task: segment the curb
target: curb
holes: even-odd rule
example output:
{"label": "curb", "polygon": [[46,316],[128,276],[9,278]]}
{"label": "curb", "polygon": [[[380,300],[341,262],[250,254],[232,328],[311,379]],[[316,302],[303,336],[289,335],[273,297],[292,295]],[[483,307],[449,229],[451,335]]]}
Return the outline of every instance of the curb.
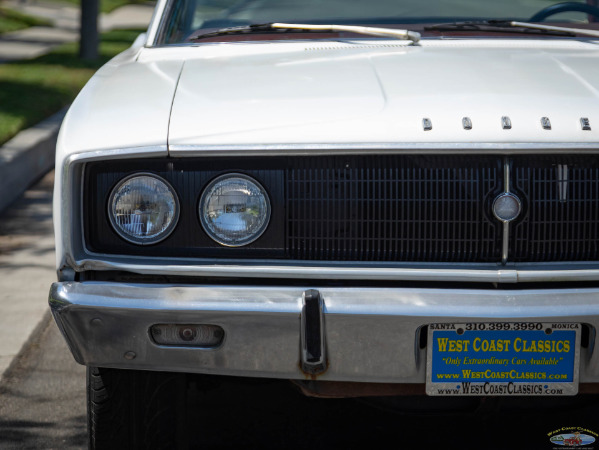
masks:
{"label": "curb", "polygon": [[64,109],[34,126],[19,133],[0,148],[0,193],[0,214],[15,201],[33,184],[54,167],[55,149],[59,129],[68,108]]}

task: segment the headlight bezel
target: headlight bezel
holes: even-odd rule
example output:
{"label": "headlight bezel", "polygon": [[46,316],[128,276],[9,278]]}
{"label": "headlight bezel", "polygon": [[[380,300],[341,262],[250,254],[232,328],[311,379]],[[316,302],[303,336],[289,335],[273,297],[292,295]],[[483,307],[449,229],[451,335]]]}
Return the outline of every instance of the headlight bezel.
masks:
{"label": "headlight bezel", "polygon": [[[136,261],[144,265],[147,258],[164,261],[173,259],[198,263],[215,260],[240,262],[252,259],[286,258],[285,243],[285,174],[283,167],[284,160],[279,157],[275,159],[194,157],[185,158],[151,157],[144,156],[87,161],[81,173],[82,192],[75,195],[81,196],[81,206],[83,215],[81,249],[85,258]],[[205,186],[216,177],[232,172],[245,174],[258,181],[266,190],[270,198],[271,214],[268,228],[258,240],[246,246],[234,248],[226,247],[212,240],[203,230],[198,215],[199,198]],[[122,239],[114,230],[109,220],[107,204],[111,191],[117,183],[128,175],[143,172],[150,172],[168,181],[177,193],[180,204],[180,214],[177,225],[168,238],[154,245],[137,245]]]}
{"label": "headlight bezel", "polygon": [[[271,220],[272,214],[272,208],[270,196],[268,192],[260,182],[253,177],[240,172],[228,172],[220,175],[210,180],[203,188],[198,201],[196,210],[202,229],[210,239],[224,247],[233,248],[239,248],[248,246],[264,235],[267,230]],[[219,184],[225,180],[241,179],[255,185],[264,198],[266,207],[265,218],[259,228],[248,238],[234,242],[227,241],[211,230],[204,216],[204,205],[208,195]]]}
{"label": "headlight bezel", "polygon": [[[153,245],[163,241],[169,237],[175,229],[178,223],[181,211],[179,196],[171,184],[164,178],[154,173],[148,172],[137,172],[128,175],[118,181],[111,190],[108,198],[107,209],[107,215],[113,230],[119,237],[130,243],[140,246],[144,246]],[[172,196],[175,204],[175,211],[170,223],[161,233],[153,237],[147,238],[138,238],[123,231],[117,222],[113,210],[113,204],[115,197],[119,190],[128,182],[133,179],[140,177],[148,177],[153,178],[164,184]]]}

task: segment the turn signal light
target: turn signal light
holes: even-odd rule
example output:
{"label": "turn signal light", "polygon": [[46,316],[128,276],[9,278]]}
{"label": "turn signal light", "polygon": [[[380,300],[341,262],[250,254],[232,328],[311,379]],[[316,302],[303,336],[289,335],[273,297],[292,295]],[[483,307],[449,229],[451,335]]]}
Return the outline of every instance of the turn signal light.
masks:
{"label": "turn signal light", "polygon": [[205,348],[213,348],[217,347],[222,343],[224,336],[224,331],[220,326],[204,324],[157,324],[150,327],[150,333],[156,344],[168,346],[179,346]]}

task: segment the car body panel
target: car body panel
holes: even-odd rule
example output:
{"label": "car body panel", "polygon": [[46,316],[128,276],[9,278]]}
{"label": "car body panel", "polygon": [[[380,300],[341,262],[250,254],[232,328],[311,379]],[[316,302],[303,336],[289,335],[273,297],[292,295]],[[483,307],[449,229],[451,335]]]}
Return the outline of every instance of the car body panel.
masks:
{"label": "car body panel", "polygon": [[[95,74],[77,97],[64,120],[57,147],[57,158],[62,161],[71,154],[104,150],[167,145],[169,114],[182,62],[178,61],[155,62],[147,64],[140,64],[136,61],[139,50],[132,49],[127,53],[119,55],[102,68]],[[115,103],[119,104],[119,108],[114,108]]]}
{"label": "car body panel", "polygon": [[[266,44],[207,45],[189,49],[174,102],[168,144],[179,150],[186,146],[260,144],[299,144],[394,143],[489,143],[598,142],[599,126],[583,131],[579,120],[585,116],[592,123],[599,123],[599,70],[594,60],[599,54],[598,44],[564,41],[493,40],[481,41],[452,40],[444,41],[423,40],[417,47],[391,41],[373,43],[328,41]],[[509,116],[513,125],[508,131],[501,128],[502,116]],[[542,116],[551,120],[551,130],[545,130],[541,125]],[[464,117],[471,119],[472,129],[464,129],[461,122]],[[432,130],[423,130],[423,118],[431,119]]]}

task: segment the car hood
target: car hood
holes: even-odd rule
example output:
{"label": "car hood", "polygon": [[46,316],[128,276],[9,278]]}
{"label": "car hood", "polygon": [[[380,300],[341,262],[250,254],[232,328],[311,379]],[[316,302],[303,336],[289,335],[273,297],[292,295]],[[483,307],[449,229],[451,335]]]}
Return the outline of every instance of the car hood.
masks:
{"label": "car hood", "polygon": [[101,68],[85,86],[71,106],[62,124],[56,149],[58,162],[72,154],[108,150],[120,151],[125,149],[142,148],[163,149],[163,154],[167,153],[167,144],[169,117],[177,82],[183,63],[180,59],[161,59],[142,63],[138,62],[139,49],[132,48],[116,57]]}
{"label": "car hood", "polygon": [[[395,41],[373,44],[367,41],[345,42],[320,42],[209,44],[181,50],[184,61],[171,112],[168,143],[172,150],[182,151],[214,146],[296,145],[319,144],[345,145],[354,144],[458,143],[590,143],[599,141],[599,44],[569,40],[492,39],[486,40],[423,40],[418,47]],[[581,125],[581,118],[587,118],[592,129],[586,131]],[[503,116],[509,118],[511,129],[502,123]],[[427,118],[431,127],[422,126]]]}

